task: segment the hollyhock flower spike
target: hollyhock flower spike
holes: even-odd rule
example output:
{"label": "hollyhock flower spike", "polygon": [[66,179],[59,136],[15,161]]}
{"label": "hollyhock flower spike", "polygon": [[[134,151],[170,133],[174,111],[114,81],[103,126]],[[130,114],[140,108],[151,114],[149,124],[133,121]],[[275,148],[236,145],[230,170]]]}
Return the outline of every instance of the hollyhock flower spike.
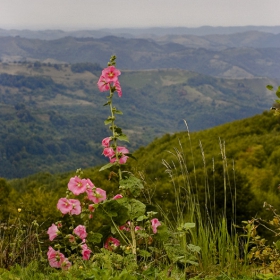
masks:
{"label": "hollyhock flower spike", "polygon": [[87,182],[86,179],[82,179],[77,176],[71,178],[68,184],[68,188],[74,195],[78,195],[85,192],[86,190],[86,186]]}
{"label": "hollyhock flower spike", "polygon": [[104,77],[107,83],[113,82],[114,83],[118,80],[118,76],[122,74],[121,73],[117,68],[116,70],[115,66],[110,66],[108,67],[104,69],[103,68],[102,75],[100,76]]}
{"label": "hollyhock flower spike", "polygon": [[151,220],[152,229],[154,234],[157,233],[157,227],[161,225],[161,224],[157,218],[155,218]]}
{"label": "hollyhock flower spike", "polygon": [[57,237],[60,232],[58,229],[58,227],[54,224],[51,225],[53,226],[50,226],[47,232],[49,235],[49,240],[52,241]]}
{"label": "hollyhock flower spike", "polygon": [[72,231],[81,239],[85,239],[87,236],[87,234],[85,226],[81,225],[79,225]]}

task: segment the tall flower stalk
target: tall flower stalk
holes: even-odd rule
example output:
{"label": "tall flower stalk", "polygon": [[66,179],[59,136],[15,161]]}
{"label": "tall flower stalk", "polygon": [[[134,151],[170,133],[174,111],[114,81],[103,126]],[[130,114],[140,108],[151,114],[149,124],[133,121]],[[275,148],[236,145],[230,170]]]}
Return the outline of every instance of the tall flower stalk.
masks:
{"label": "tall flower stalk", "polygon": [[[108,62],[108,67],[103,70],[101,75],[97,83],[100,91],[103,92],[109,90],[109,96],[107,97],[108,101],[103,105],[105,106],[109,105],[111,115],[104,122],[106,126],[110,124],[110,128],[112,131],[112,136],[103,139],[102,144],[104,148],[103,154],[110,159],[110,163],[102,167],[101,170],[107,169],[114,165],[117,165],[119,169],[118,173],[120,181],[122,179],[121,164],[125,164],[129,156],[129,152],[127,148],[123,147],[117,145],[117,140],[126,141],[128,142],[128,139],[126,135],[122,133],[122,129],[116,126],[115,122],[116,114],[122,114],[122,112],[116,109],[113,105],[113,97],[115,92],[117,92],[119,97],[122,97],[122,92],[118,77],[122,73],[117,69],[115,68],[116,62],[116,56],[112,56],[109,63]],[[111,146],[110,144],[111,140],[112,142]]]}

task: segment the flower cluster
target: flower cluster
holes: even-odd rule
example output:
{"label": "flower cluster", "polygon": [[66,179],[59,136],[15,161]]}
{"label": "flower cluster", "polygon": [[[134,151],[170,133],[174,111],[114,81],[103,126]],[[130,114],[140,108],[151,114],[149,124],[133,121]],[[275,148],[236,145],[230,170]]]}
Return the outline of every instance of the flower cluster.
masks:
{"label": "flower cluster", "polygon": [[[84,201],[91,201],[94,203],[88,205],[88,211],[91,212],[89,218],[92,218],[92,213],[95,209],[95,205],[107,199],[106,191],[100,188],[96,188],[90,179],[82,179],[77,176],[70,178],[68,185],[68,189],[73,195],[77,196],[81,194],[85,194]],[[80,247],[82,256],[84,260],[89,260],[91,251],[86,244],[86,240],[87,234],[85,225],[79,225],[73,230],[72,234],[67,235],[69,243],[73,243],[80,239]],[[58,200],[57,207],[60,212],[64,215],[68,214],[71,215],[80,215],[82,211],[81,203],[79,199],[73,199],[65,197]],[[54,250],[50,246],[48,254],[48,258],[49,262],[52,267],[59,267],[65,269],[72,265],[66,257],[60,252]],[[62,224],[57,222],[57,225],[53,224],[49,228],[47,232],[49,236],[50,241],[53,241],[57,236],[61,234],[60,228],[62,228]]]}
{"label": "flower cluster", "polygon": [[[116,154],[115,150],[111,147],[108,145],[110,145],[108,139],[110,139],[110,137],[109,137],[102,139],[102,146],[104,147],[103,154],[104,156],[109,158],[110,159],[110,163],[112,163],[116,162]],[[118,155],[119,163],[121,164],[125,164],[128,158],[127,154],[129,153],[128,149],[124,147],[118,146],[116,149]]]}
{"label": "flower cluster", "polygon": [[103,70],[101,75],[99,79],[97,84],[99,88],[100,91],[102,92],[110,90],[111,87],[115,87],[114,88],[117,92],[119,97],[123,96],[122,95],[122,92],[120,84],[118,80],[118,76],[122,73],[117,69],[116,70],[115,66],[109,66]]}
{"label": "flower cluster", "polygon": [[[73,176],[68,183],[68,188],[66,192],[66,197],[60,198],[57,203],[57,209],[64,215],[69,215],[65,221],[71,221],[72,225],[69,227],[66,222],[57,222],[52,224],[47,231],[50,241],[57,240],[63,241],[63,245],[58,244],[54,246],[57,251],[50,246],[47,254],[50,266],[66,270],[72,265],[70,261],[77,256],[76,253],[84,260],[90,260],[90,255],[94,252],[88,247],[93,243],[100,244],[103,238],[103,247],[110,251],[126,250],[126,254],[131,248],[131,252],[137,260],[137,246],[141,246],[145,237],[148,241],[148,245],[153,241],[152,234],[156,234],[161,224],[157,218],[150,219],[154,216],[155,212],[145,215],[145,205],[141,202],[133,198],[133,203],[134,207],[139,208],[141,220],[129,215],[129,211],[120,210],[125,208],[130,209],[132,201],[129,195],[129,191],[117,194],[110,200],[107,199],[106,191],[95,186],[90,179],[85,179],[78,176]],[[104,138],[102,142],[104,156],[109,158],[111,164],[107,164],[101,170],[111,167],[116,164],[119,168],[119,180],[122,180],[121,164],[125,164],[129,156],[133,158],[126,147],[116,145],[118,140],[128,141],[127,136],[123,134],[121,129],[115,125],[115,114],[123,114],[112,106],[112,101],[113,93],[116,91],[119,97],[123,96],[118,77],[121,73],[114,65],[115,55],[110,60],[109,66],[103,70],[97,84],[101,92],[110,90],[110,95],[105,105],[110,105],[111,116],[105,121],[105,125],[109,124],[112,131],[112,136]],[[112,220],[112,225],[116,229],[105,233],[106,235],[91,232],[91,223],[94,224],[94,219],[99,217],[100,213],[104,214],[111,211],[112,206],[115,210],[120,209],[118,214],[123,215],[122,221],[127,221],[122,225],[118,225]],[[125,249],[121,245],[120,240],[116,239],[118,236],[127,241],[128,245]],[[135,181],[135,176],[130,186],[132,194]],[[76,227],[75,223],[76,219],[80,222]],[[70,255],[68,259],[63,253]],[[130,178],[124,178],[129,182]],[[140,220],[141,226],[137,225]]]}
{"label": "flower cluster", "polygon": [[[113,91],[117,91],[119,97],[122,97],[122,92],[118,77],[121,73],[115,66],[109,66],[103,70],[97,84],[101,92],[110,90],[110,97],[111,99]],[[107,137],[102,140],[102,146],[104,147],[103,154],[104,156],[109,158],[111,164],[117,162],[120,164],[125,164],[128,158],[127,154],[129,154],[128,148],[123,147],[114,145],[110,146],[110,141],[115,140],[116,135],[114,129],[115,125],[112,125],[113,131],[113,137]],[[111,108],[112,115],[111,120],[115,119],[114,118],[114,114],[111,101],[107,103],[110,104]]]}
{"label": "flower cluster", "polygon": [[56,251],[51,247],[50,246],[47,254],[50,266],[53,267],[57,268],[61,268],[65,270],[66,270],[72,265],[70,261],[69,263],[68,257],[67,259],[61,252],[57,251]]}

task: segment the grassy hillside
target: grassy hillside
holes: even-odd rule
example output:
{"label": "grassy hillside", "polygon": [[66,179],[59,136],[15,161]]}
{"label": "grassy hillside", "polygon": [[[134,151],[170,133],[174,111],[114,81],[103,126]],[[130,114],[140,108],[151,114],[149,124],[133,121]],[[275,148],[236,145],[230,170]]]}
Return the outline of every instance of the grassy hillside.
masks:
{"label": "grassy hillside", "polygon": [[[102,122],[107,118],[106,111],[102,106],[105,102],[105,94],[98,91],[96,83],[101,71],[101,66],[94,64],[77,64],[73,65],[45,64],[37,62],[31,64],[5,63],[0,64],[0,167],[0,176],[7,178],[23,177],[40,171],[61,172],[74,169],[78,166],[85,168],[104,162],[100,149],[100,141],[109,134]],[[274,82],[266,78],[246,79],[219,79],[192,72],[174,69],[165,70],[123,71],[120,79],[123,91],[123,97],[116,100],[116,106],[124,112],[124,116],[120,116],[118,121],[128,136],[133,140],[128,147],[132,151],[151,142],[155,138],[164,134],[184,130],[183,118],[187,120],[191,131],[195,131],[215,126],[224,123],[254,115],[270,107],[274,98],[272,93],[265,90],[265,85]]]}
{"label": "grassy hillside", "polygon": [[[149,198],[153,204],[158,204],[170,215],[174,209],[174,184],[180,187],[183,193],[188,185],[199,197],[202,209],[208,208],[211,213],[215,204],[217,214],[222,214],[224,209],[224,197],[226,193],[227,201],[226,205],[228,218],[232,219],[233,200],[236,201],[235,212],[238,222],[249,219],[254,216],[266,217],[267,213],[263,208],[263,201],[273,204],[276,208],[280,208],[278,186],[280,181],[279,168],[280,163],[279,158],[280,151],[277,145],[280,141],[280,119],[271,115],[271,113],[265,112],[263,114],[242,120],[229,123],[207,130],[189,134],[189,131],[172,134],[167,134],[157,139],[148,145],[137,150],[134,154],[138,161],[129,160],[127,168],[143,179],[145,183],[145,199]],[[48,197],[53,197],[53,208],[59,197],[63,195],[69,179],[75,174],[75,169],[81,167],[77,165],[72,172],[54,175],[44,172],[22,179],[16,179],[8,181],[9,186],[15,190],[10,192],[10,205],[7,209],[16,211],[17,207],[23,207],[30,209],[35,216],[40,212],[41,218],[37,217],[40,221],[50,215],[50,204],[46,205],[41,201]],[[98,172],[100,167],[84,169],[84,178],[91,178],[95,185],[106,190],[109,197],[115,194],[118,186],[116,178],[109,176],[109,171]],[[205,198],[206,189],[209,194],[209,198]],[[33,196],[32,202],[28,197]]]}

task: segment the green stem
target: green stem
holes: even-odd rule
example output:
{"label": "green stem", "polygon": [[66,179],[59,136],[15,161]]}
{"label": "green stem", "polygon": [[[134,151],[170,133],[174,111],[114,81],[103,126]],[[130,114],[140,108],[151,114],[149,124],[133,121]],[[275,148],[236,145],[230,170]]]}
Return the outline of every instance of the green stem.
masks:
{"label": "green stem", "polygon": [[113,99],[113,93],[111,85],[110,88],[110,97],[109,95],[110,101],[110,107],[112,122],[112,129],[114,145],[115,149],[115,153],[117,164],[119,168],[118,172],[119,176],[119,180],[123,179],[122,178],[122,174],[119,162],[119,155],[117,149],[116,150],[117,146],[116,134],[115,127],[115,116],[113,108],[112,97]]}
{"label": "green stem", "polygon": [[134,222],[131,221],[130,223],[130,227],[132,242],[132,253],[135,257],[135,261],[137,261],[137,247],[136,240],[135,229]]}

